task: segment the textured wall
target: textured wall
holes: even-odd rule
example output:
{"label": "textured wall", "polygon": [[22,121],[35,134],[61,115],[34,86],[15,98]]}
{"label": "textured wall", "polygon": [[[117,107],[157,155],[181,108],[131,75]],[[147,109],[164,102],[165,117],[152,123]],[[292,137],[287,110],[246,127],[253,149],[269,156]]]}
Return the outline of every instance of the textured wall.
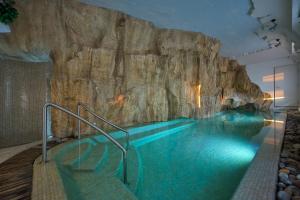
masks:
{"label": "textured wall", "polygon": [[[147,21],[140,20],[118,12],[91,6],[68,0],[28,0],[16,2],[21,15],[12,26],[12,33],[0,39],[0,55],[7,57],[16,57],[32,61],[53,60],[53,75],[51,81],[51,100],[75,111],[77,102],[81,101],[87,103],[104,116],[118,124],[126,126],[146,122],[166,120],[181,116],[192,117],[207,116],[221,109],[221,102],[222,90],[226,97],[237,96],[240,103],[255,102],[261,103],[263,95],[259,88],[250,82],[244,67],[235,62],[219,56],[219,50],[220,44],[217,40],[198,33],[164,29],[157,28]],[[52,112],[52,130],[56,136],[65,136],[74,134],[75,121],[58,112]]]}
{"label": "textured wall", "polygon": [[47,76],[49,65],[44,63],[31,63],[0,60],[0,128],[0,148],[9,146],[22,144],[38,140],[42,137],[42,105],[46,102],[47,94]]}

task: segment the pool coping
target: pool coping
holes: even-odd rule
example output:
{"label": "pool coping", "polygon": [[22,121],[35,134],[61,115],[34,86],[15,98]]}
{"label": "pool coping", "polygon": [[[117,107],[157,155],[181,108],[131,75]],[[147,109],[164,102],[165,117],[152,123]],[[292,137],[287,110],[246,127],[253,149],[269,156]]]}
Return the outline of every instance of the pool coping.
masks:
{"label": "pool coping", "polygon": [[272,122],[272,126],[266,135],[263,142],[254,159],[250,165],[239,185],[232,198],[232,200],[269,200],[276,199],[276,187],[277,181],[278,165],[284,136],[287,113],[280,113],[280,114],[284,123]]}
{"label": "pool coping", "polygon": [[[53,159],[51,159],[45,163],[42,160],[42,155],[35,160],[35,161],[33,165],[33,171],[32,188],[31,199],[34,200],[67,200],[67,196],[64,187],[63,182],[59,173],[56,163]],[[51,158],[53,153],[54,155],[56,151],[57,151],[63,146],[67,143],[74,141],[75,140],[70,140],[70,141],[62,143],[48,150],[48,157]]]}
{"label": "pool coping", "polygon": [[[45,164],[42,160],[42,154],[34,161],[33,168],[32,188],[31,199],[34,200],[68,200],[68,198],[63,181],[62,179],[55,160],[54,157],[61,148],[78,140],[72,139],[55,146],[48,150],[48,160]],[[135,199],[135,196],[126,196],[122,199],[127,200],[131,200]]]}

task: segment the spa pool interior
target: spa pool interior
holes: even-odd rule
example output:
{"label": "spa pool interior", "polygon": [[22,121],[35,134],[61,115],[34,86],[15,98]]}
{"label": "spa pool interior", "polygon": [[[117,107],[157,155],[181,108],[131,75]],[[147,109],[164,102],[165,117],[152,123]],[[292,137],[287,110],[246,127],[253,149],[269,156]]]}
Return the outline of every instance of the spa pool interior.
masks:
{"label": "spa pool interior", "polygon": [[[160,122],[127,129],[130,135],[130,145],[128,153],[128,185],[122,183],[122,154],[115,146],[100,135],[85,138],[67,143],[60,148],[54,156],[68,199],[126,199],[159,200],[169,199],[190,200],[198,199],[202,200],[223,200],[230,199],[234,193],[261,144],[266,134],[271,127],[264,122],[264,116],[260,113],[251,113],[230,111],[220,113],[211,118],[198,120],[182,118],[165,122]],[[120,132],[111,132],[112,136],[125,145],[125,136]]]}

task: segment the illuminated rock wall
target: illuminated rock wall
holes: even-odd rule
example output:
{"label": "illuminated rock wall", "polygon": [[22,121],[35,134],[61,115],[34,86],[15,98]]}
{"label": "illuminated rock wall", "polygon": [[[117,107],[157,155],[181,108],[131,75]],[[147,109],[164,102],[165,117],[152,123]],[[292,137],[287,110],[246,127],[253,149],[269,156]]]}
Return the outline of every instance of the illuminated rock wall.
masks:
{"label": "illuminated rock wall", "polygon": [[[176,30],[158,29],[149,22],[134,18],[119,12],[86,5],[76,1],[62,0],[28,0],[16,2],[20,12],[20,16],[11,28],[13,31],[0,39],[0,52],[3,58],[17,58],[29,61],[43,61],[52,60],[53,64],[51,84],[51,96],[52,102],[65,106],[75,111],[77,102],[81,101],[88,104],[104,117],[122,126],[155,121],[162,121],[179,117],[205,117],[221,110],[222,97],[227,98],[239,96],[241,105],[248,102],[262,103],[263,95],[259,88],[250,82],[244,67],[235,62],[219,56],[219,41],[199,33],[188,32]],[[55,135],[60,137],[73,135],[76,121],[59,112],[52,112],[52,130]]]}

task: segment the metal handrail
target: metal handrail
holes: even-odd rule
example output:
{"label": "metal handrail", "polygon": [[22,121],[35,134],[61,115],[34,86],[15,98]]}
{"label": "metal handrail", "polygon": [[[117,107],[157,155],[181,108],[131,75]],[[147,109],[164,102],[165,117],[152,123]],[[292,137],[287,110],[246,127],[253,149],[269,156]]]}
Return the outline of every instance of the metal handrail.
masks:
{"label": "metal handrail", "polygon": [[[125,133],[126,137],[126,150],[128,150],[129,146],[129,132],[118,126],[109,121],[102,117],[98,115],[91,109],[85,104],[81,102],[80,101],[77,105],[77,115],[80,116],[80,107],[81,107],[86,111],[98,119],[99,119],[104,122],[117,129]],[[78,120],[78,137],[80,140],[80,120]]]}
{"label": "metal handrail", "polygon": [[111,136],[99,128],[95,125],[78,115],[64,108],[63,107],[53,103],[46,103],[43,108],[43,141],[42,156],[44,164],[47,160],[47,130],[48,122],[47,118],[49,110],[50,109],[47,109],[52,107],[57,109],[73,117],[78,119],[79,121],[83,122],[96,130],[100,132],[107,138],[117,147],[122,151],[123,169],[123,180],[126,185],[127,181],[127,150]]}

